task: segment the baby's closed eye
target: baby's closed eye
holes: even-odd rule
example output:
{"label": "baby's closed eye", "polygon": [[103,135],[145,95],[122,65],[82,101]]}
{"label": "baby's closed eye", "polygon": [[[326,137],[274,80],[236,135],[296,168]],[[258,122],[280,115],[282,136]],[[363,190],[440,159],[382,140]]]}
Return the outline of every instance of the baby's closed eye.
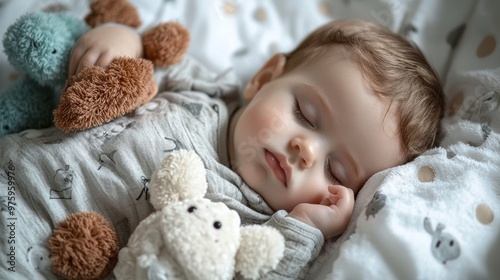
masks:
{"label": "baby's closed eye", "polygon": [[294,105],[292,111],[293,115],[298,122],[305,127],[309,128],[314,129],[315,127],[314,121],[307,110],[302,109],[301,105],[298,100],[299,99],[295,99]]}

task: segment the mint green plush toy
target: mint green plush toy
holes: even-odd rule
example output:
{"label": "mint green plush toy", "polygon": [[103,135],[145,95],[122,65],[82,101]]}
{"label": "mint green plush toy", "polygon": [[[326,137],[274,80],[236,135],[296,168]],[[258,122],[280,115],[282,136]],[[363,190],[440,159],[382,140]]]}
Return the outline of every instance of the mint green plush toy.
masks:
{"label": "mint green plush toy", "polygon": [[76,41],[88,28],[85,22],[67,13],[48,13],[40,12],[23,15],[7,29],[3,39],[4,49],[10,63],[22,76],[0,94],[0,137],[30,128],[42,128],[50,126],[53,120],[53,112],[59,100],[59,93],[63,88],[68,75],[69,54]]}

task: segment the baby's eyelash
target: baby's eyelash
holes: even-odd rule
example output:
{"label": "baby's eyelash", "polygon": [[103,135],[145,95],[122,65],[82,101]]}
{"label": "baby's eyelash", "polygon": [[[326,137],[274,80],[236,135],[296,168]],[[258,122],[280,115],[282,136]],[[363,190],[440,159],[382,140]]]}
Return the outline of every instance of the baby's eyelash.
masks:
{"label": "baby's eyelash", "polygon": [[306,126],[309,127],[314,128],[314,126],[304,115],[300,108],[300,107],[299,103],[297,99],[295,99],[294,105],[292,109],[292,112],[294,116],[301,124]]}
{"label": "baby's eyelash", "polygon": [[333,172],[330,166],[330,160],[328,159],[325,164],[325,173],[327,178],[330,183],[335,184],[341,184],[341,183],[333,173]]}

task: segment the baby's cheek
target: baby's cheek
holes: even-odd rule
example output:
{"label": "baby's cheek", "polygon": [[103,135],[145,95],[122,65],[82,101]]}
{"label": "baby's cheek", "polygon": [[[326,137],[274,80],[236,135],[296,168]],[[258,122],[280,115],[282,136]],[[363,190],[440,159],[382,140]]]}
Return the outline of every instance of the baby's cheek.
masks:
{"label": "baby's cheek", "polygon": [[[328,198],[330,194],[328,191],[328,185],[326,181],[319,179],[321,180],[316,180],[312,179],[314,180],[309,180],[309,182],[305,184],[307,187],[303,189],[302,193],[302,197],[303,199],[307,199],[308,200],[303,202],[305,202],[313,204],[318,204],[326,198]],[[310,178],[321,178],[321,175],[310,175]]]}
{"label": "baby's cheek", "polygon": [[244,174],[248,179],[251,185],[251,183],[261,183],[259,179],[257,178],[262,178],[264,174],[265,176],[265,171],[263,168],[256,164],[246,163],[248,164],[243,164],[243,168],[241,168],[240,173]]}
{"label": "baby's cheek", "polygon": [[290,127],[291,123],[289,121],[286,116],[279,111],[275,109],[269,108],[260,108],[263,110],[258,110],[252,111],[247,120],[246,126],[248,130],[246,131],[252,132],[254,137],[262,144],[267,143],[272,140],[282,136],[286,129]]}
{"label": "baby's cheek", "polygon": [[243,177],[246,183],[253,189],[254,189],[258,186],[263,184],[262,179],[266,176],[266,172],[260,165],[252,163],[244,163],[240,169],[239,172]]}
{"label": "baby's cheek", "polygon": [[331,194],[327,191],[327,187],[325,184],[324,188],[323,188],[319,191],[314,199],[314,204],[318,204],[322,202],[323,200],[328,198],[330,195]]}

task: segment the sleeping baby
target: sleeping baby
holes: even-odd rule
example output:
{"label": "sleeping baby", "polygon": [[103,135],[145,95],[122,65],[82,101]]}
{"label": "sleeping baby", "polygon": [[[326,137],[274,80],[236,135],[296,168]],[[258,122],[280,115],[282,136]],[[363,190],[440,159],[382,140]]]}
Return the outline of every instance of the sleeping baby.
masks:
{"label": "sleeping baby", "polygon": [[[356,194],[370,177],[380,171],[408,162],[435,144],[440,121],[444,110],[444,99],[438,78],[420,51],[401,37],[378,25],[356,20],[338,20],[324,25],[307,36],[292,53],[273,55],[251,79],[242,92],[238,91],[238,81],[229,73],[218,75],[211,73],[193,60],[186,59],[178,65],[158,71],[160,92],[156,98],[131,114],[87,131],[65,134],[55,128],[17,133],[1,139],[0,163],[5,168],[0,180],[2,197],[14,198],[17,204],[14,212],[2,211],[2,231],[11,217],[16,221],[16,273],[28,278],[53,277],[40,260],[48,257],[44,245],[54,226],[69,214],[78,211],[97,211],[114,224],[122,247],[138,223],[154,210],[148,200],[147,190],[149,179],[167,153],[180,149],[194,150],[202,159],[207,170],[207,198],[224,203],[239,213],[243,225],[263,224],[277,228],[285,238],[285,254],[277,268],[264,277],[271,279],[301,279],[307,276],[309,265],[318,255],[325,240],[339,236],[346,228],[350,219]],[[139,36],[131,29],[118,25],[103,25],[87,32],[76,44],[71,54],[70,73],[75,73],[90,65],[106,66],[113,58],[120,56],[141,57],[143,52]],[[8,194],[7,190],[13,181],[15,191]],[[2,249],[8,246],[2,237]],[[6,256],[2,254],[2,263],[6,263]]]}

